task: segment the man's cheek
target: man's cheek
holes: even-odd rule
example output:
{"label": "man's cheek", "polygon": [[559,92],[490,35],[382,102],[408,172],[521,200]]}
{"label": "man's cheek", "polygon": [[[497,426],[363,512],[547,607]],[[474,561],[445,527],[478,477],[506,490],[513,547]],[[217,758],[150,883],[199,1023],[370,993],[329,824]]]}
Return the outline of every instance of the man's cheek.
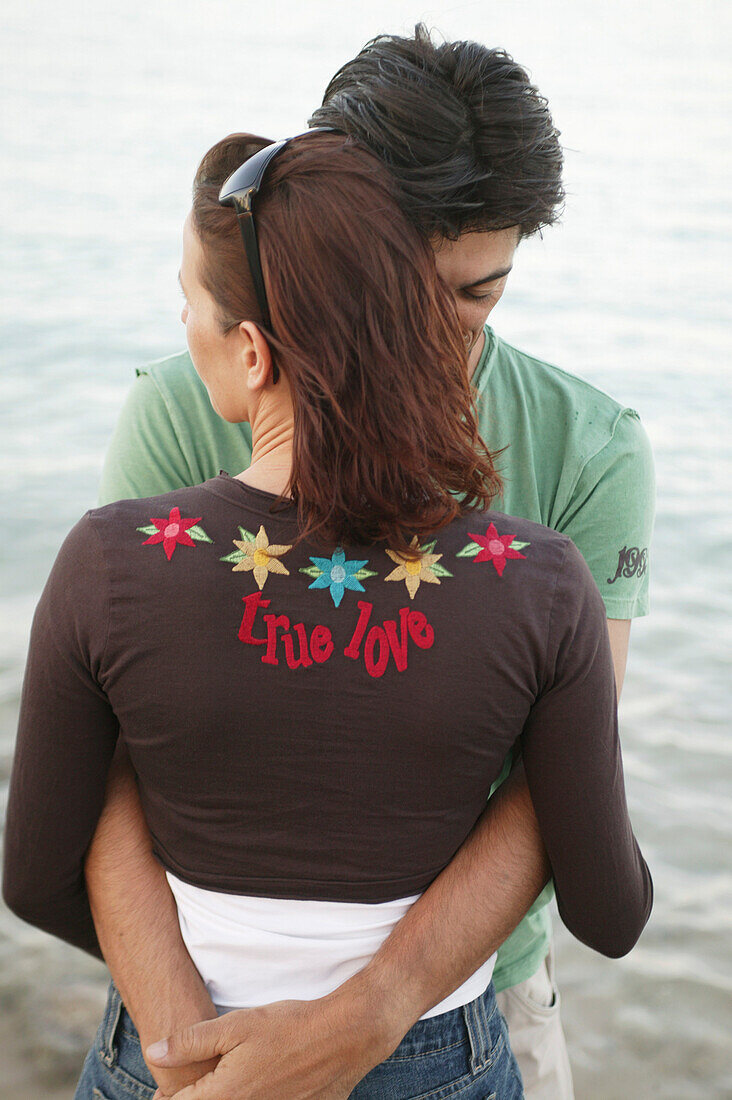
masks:
{"label": "man's cheek", "polygon": [[488,312],[482,309],[478,311],[474,308],[467,308],[463,307],[458,307],[457,313],[461,329],[464,334],[471,334],[474,339],[475,332],[479,332],[483,325]]}

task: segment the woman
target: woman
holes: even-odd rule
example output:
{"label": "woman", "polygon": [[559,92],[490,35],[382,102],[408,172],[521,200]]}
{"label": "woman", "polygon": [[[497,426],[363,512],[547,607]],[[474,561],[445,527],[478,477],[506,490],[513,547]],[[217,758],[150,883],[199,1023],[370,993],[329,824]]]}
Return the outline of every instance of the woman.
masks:
{"label": "woman", "polygon": [[[249,470],[146,501],[125,501],[87,514],[72,531],[58,557],[34,621],[8,818],[5,889],[10,907],[46,928],[83,905],[83,859],[101,810],[105,782],[119,733],[129,753],[158,858],[166,869],[188,949],[220,1011],[289,997],[316,998],[356,971],[455,853],[481,812],[508,750],[519,744],[553,873],[560,913],[577,937],[610,955],[630,950],[650,914],[651,881],[628,821],[617,732],[614,681],[603,605],[584,562],[569,540],[553,531],[487,510],[500,482],[476,430],[462,338],[451,301],[436,276],[432,251],[401,214],[382,164],[335,134],[310,133],[262,154],[238,174],[245,139],[229,138],[207,153],[197,174],[181,269],[188,348],[216,409],[226,420],[251,422],[255,450]],[[417,1023],[393,1054],[355,1086],[353,1097],[521,1096],[520,1079],[495,1002],[488,963]],[[89,1055],[77,1096],[117,1096],[119,1064]],[[138,1071],[136,1095],[152,1095],[154,1082]]]}

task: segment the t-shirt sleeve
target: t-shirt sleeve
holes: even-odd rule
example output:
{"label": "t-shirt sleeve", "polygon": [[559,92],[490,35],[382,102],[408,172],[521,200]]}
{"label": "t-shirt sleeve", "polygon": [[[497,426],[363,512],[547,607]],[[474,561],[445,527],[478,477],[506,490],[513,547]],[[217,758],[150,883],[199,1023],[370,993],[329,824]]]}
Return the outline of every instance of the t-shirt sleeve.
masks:
{"label": "t-shirt sleeve", "polygon": [[617,719],[616,691],[605,609],[584,560],[570,542],[555,589],[542,689],[530,712],[521,737],[525,771],[543,839],[551,865],[559,911],[566,926],[579,940],[607,956],[618,957],[632,949],[650,915],[653,894],[651,877],[632,830],[627,807]]}
{"label": "t-shirt sleeve", "polygon": [[653,458],[649,440],[637,414],[632,409],[623,409],[619,414],[610,440],[584,465],[568,506],[553,526],[571,539],[579,549],[588,565],[602,597],[608,618],[627,619],[649,614],[649,550],[655,507],[655,480]]}
{"label": "t-shirt sleeve", "polygon": [[192,472],[183,450],[168,403],[151,374],[138,369],[136,379],[124,404],[105,458],[98,499],[101,505],[122,499],[145,498],[194,484],[198,480]]}
{"label": "t-shirt sleeve", "polygon": [[69,533],[58,555],[34,616],[21,700],[20,718],[10,785],[4,853],[3,895],[9,908],[26,921],[101,958],[86,891],[83,862],[102,809],[106,780],[118,736],[118,722],[103,689],[105,649],[109,622],[109,596],[106,566],[92,516],[88,513]]}

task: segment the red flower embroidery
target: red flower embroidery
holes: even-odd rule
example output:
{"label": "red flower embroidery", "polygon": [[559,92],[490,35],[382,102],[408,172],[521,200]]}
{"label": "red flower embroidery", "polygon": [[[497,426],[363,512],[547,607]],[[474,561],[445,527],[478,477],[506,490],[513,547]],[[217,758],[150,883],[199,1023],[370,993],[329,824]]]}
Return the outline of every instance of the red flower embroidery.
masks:
{"label": "red flower embroidery", "polygon": [[507,558],[514,559],[525,559],[525,555],[510,547],[515,537],[515,534],[499,535],[495,525],[491,522],[484,536],[468,533],[470,538],[483,548],[474,558],[474,562],[488,561],[492,562],[499,576],[503,574]]}
{"label": "red flower embroidery", "polygon": [[142,545],[162,543],[166,556],[170,560],[177,544],[195,546],[195,542],[188,533],[188,529],[199,523],[201,517],[182,519],[178,506],[172,508],[168,518],[151,518],[151,522],[157,528],[157,532],[147,539]]}

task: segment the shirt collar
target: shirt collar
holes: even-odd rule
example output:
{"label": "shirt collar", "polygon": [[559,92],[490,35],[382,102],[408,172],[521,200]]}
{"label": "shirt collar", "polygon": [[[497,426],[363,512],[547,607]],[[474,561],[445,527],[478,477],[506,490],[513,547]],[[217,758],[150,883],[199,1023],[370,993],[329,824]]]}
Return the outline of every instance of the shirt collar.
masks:
{"label": "shirt collar", "polygon": [[479,395],[485,389],[495,361],[496,337],[491,327],[486,324],[484,328],[485,338],[484,346],[479,360],[471,379],[471,384],[477,391]]}

